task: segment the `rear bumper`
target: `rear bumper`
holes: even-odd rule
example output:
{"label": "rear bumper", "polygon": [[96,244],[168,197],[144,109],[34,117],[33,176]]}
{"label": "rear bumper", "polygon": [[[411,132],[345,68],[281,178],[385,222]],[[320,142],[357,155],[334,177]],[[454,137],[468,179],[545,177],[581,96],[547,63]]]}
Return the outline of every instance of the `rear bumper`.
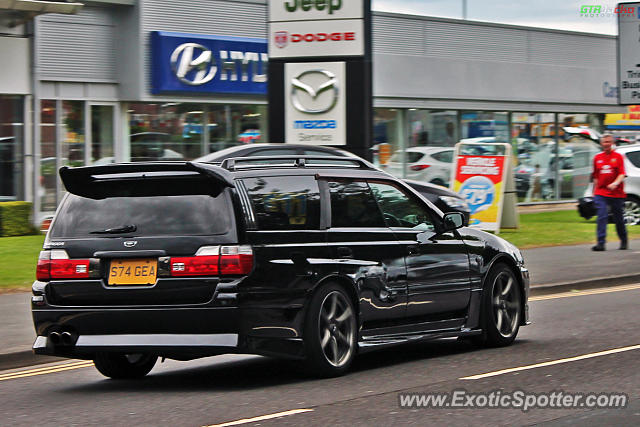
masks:
{"label": "rear bumper", "polygon": [[212,300],[204,304],[137,306],[58,306],[50,303],[45,292],[34,292],[32,314],[37,336],[33,349],[36,354],[91,359],[98,352],[146,352],[169,358],[185,360],[227,353],[249,353],[291,358],[304,357],[301,335],[304,304],[254,298],[248,295],[244,296],[245,303],[239,307],[239,294],[217,292]]}
{"label": "rear bumper", "polygon": [[205,354],[237,352],[239,343],[239,334],[202,334],[198,335],[190,334],[131,334],[129,335],[79,335],[72,346],[54,345],[47,336],[38,336],[33,345],[33,349],[36,354],[51,355],[60,355],[73,354],[79,356],[90,356],[98,352],[110,351],[129,352],[147,352],[159,354],[173,353],[196,354],[201,353]]}

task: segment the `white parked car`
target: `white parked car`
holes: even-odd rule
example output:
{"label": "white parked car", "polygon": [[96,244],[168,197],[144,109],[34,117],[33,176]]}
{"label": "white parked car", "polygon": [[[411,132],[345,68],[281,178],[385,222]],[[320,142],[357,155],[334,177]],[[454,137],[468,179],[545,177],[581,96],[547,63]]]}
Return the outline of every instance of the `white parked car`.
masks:
{"label": "white parked car", "polygon": [[[624,156],[625,162],[625,169],[627,176],[624,181],[624,188],[627,195],[624,208],[624,213],[625,223],[629,225],[640,224],[640,144],[634,144],[616,148],[616,151]],[[596,215],[595,208],[593,205],[593,200],[592,183],[587,189],[583,198],[579,199],[578,209],[581,216],[588,219]]]}
{"label": "white parked car", "polygon": [[[406,150],[406,174],[404,178],[422,182],[426,182],[443,186],[448,186],[451,177],[454,152],[454,147],[411,147]],[[403,178],[403,151],[396,151],[385,165],[380,165],[383,170],[399,178]]]}

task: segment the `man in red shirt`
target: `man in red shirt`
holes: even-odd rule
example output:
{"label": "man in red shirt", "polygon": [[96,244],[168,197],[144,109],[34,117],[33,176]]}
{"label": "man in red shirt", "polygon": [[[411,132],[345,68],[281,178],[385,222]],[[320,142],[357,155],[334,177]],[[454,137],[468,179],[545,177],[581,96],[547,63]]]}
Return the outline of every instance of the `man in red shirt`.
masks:
{"label": "man in red shirt", "polygon": [[620,249],[625,251],[628,247],[627,233],[623,216],[624,202],[626,198],[623,181],[625,177],[624,157],[613,149],[613,135],[606,134],[601,137],[600,142],[603,151],[594,157],[593,166],[594,194],[594,200],[597,211],[597,244],[591,248],[595,251],[605,251],[606,231],[608,220],[608,207],[610,208],[616,227],[617,233],[620,239]]}

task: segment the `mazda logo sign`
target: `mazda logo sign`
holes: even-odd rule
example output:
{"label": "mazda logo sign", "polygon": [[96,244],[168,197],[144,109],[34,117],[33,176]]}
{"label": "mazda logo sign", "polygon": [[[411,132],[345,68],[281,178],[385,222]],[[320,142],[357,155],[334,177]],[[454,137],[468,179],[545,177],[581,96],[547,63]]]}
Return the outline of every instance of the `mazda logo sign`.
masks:
{"label": "mazda logo sign", "polygon": [[217,72],[217,68],[213,63],[213,55],[211,50],[202,45],[195,43],[184,43],[176,48],[171,55],[171,65],[174,73],[179,80],[188,85],[195,86],[204,85],[213,79]]}
{"label": "mazda logo sign", "polygon": [[292,80],[291,100],[294,107],[301,112],[309,114],[323,114],[333,109],[337,105],[339,92],[338,81],[336,75],[330,71],[318,69],[304,71]]}
{"label": "mazda logo sign", "polygon": [[136,241],[126,241],[123,243],[125,247],[130,248],[136,246],[138,242]]}

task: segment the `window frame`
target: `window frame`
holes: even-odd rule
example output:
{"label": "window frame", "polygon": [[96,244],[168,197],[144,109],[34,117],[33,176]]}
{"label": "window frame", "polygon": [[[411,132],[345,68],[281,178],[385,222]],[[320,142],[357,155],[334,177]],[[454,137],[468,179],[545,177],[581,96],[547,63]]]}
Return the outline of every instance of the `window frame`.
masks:
{"label": "window frame", "polygon": [[[406,187],[400,182],[373,178],[375,179],[366,179],[368,185],[371,183],[375,183],[389,185],[395,188],[424,209],[426,209],[426,212],[434,227],[434,231],[439,234],[443,228],[442,219],[432,208],[419,197],[416,196],[411,189]],[[389,229],[411,230],[413,229],[409,227],[387,226]],[[380,206],[379,200],[375,199],[378,207],[384,218],[384,212]]]}
{"label": "window frame", "polygon": [[[326,226],[325,199],[324,190],[320,180],[313,175],[309,174],[286,174],[278,175],[251,175],[239,177],[235,180],[241,182],[241,188],[237,186],[237,191],[247,197],[246,203],[247,208],[251,210],[251,218],[245,218],[247,229],[251,231],[266,232],[307,232],[326,231]],[[283,229],[263,229],[258,219],[258,213],[249,189],[247,185],[247,180],[260,179],[267,179],[280,178],[284,179],[293,177],[301,178],[306,177],[316,183],[318,191],[318,201],[319,205],[318,220],[318,224],[317,228]]]}
{"label": "window frame", "polygon": [[359,178],[349,177],[318,177],[318,182],[323,182],[326,187],[326,191],[325,195],[326,199],[326,219],[327,229],[357,229],[380,230],[385,230],[389,229],[384,218],[383,213],[375,197],[372,193],[370,193],[376,206],[383,220],[384,226],[380,227],[359,227],[353,226],[347,227],[333,226],[333,211],[330,185],[329,187],[329,182],[350,182],[348,183],[359,182],[363,183],[368,187],[370,192],[371,190],[367,179],[363,177]]}

